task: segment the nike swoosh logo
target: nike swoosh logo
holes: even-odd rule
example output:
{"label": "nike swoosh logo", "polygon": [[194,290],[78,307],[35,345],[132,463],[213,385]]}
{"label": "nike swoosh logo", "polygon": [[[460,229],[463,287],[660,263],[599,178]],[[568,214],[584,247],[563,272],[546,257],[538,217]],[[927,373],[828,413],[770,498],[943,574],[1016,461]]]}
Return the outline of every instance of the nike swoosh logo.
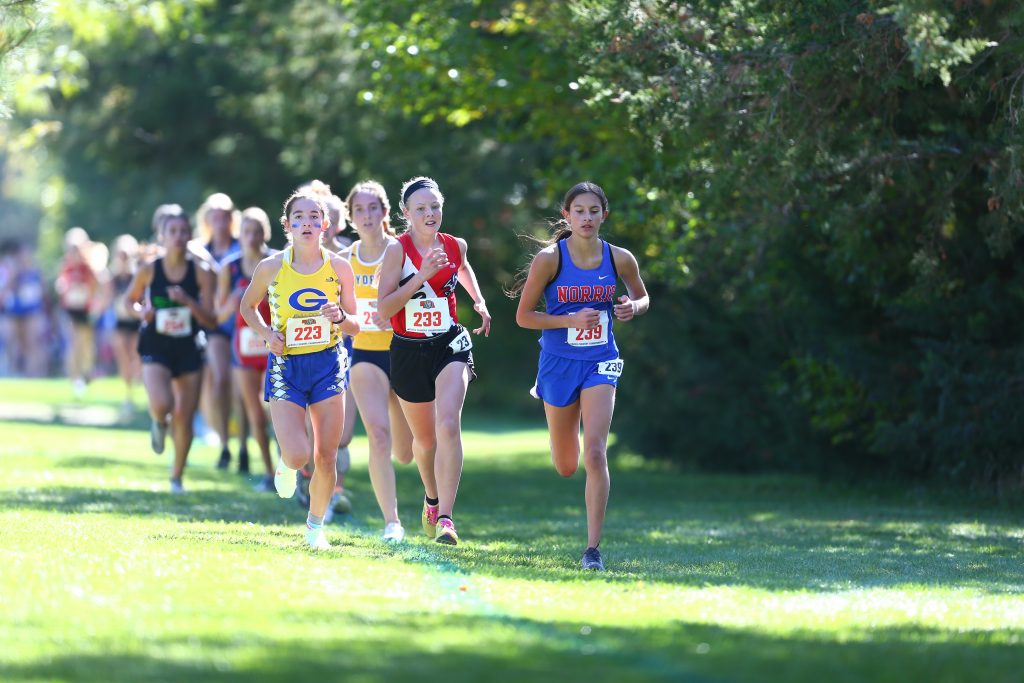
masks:
{"label": "nike swoosh logo", "polygon": [[610,276],[604,275],[606,276],[599,276],[598,279],[601,280],[605,279]]}

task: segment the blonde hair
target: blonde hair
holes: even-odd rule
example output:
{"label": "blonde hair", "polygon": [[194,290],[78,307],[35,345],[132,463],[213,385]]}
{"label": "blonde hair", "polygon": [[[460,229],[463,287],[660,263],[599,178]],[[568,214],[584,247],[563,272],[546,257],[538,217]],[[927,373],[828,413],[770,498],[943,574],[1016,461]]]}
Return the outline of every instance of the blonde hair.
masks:
{"label": "blonde hair", "polygon": [[82,248],[90,242],[89,236],[85,229],[76,226],[67,230],[64,236],[64,248],[66,252],[76,248]]}
{"label": "blonde hair", "polygon": [[[129,234],[122,234],[115,238],[110,249],[110,258],[108,268],[112,274],[119,275],[125,273],[132,273],[139,256],[140,250],[140,246],[135,237]],[[120,261],[114,257],[119,252],[123,252],[128,256],[128,260],[126,268],[122,266]]]}
{"label": "blonde hair", "polygon": [[240,230],[242,225],[246,220],[250,220],[259,223],[263,229],[264,241],[269,241],[271,237],[271,230],[269,218],[265,211],[259,207],[252,206],[247,208],[241,213]]}
{"label": "blonde hair", "polygon": [[230,221],[230,232],[233,238],[238,239],[240,228],[240,213],[229,196],[224,193],[218,192],[209,195],[197,211],[198,240],[205,245],[211,241],[213,233],[208,221],[209,212],[215,210],[229,211]]}
{"label": "blonde hair", "polygon": [[[372,180],[364,180],[357,183],[352,187],[345,200],[346,207],[350,207],[356,194],[361,193],[365,193],[373,195],[380,201],[384,215],[383,223],[385,232],[394,237],[396,233],[390,222],[390,215],[391,207],[384,187],[376,181]],[[351,214],[347,218],[354,229],[356,227],[351,219]]]}

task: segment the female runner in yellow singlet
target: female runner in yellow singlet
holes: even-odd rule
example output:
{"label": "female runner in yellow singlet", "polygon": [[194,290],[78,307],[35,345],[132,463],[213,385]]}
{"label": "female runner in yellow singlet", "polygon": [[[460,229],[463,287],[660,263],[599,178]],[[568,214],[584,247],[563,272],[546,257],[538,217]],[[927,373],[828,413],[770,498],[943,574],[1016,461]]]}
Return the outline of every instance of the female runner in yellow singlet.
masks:
{"label": "female runner in yellow singlet", "polygon": [[393,334],[390,322],[377,314],[377,304],[379,272],[386,248],[397,241],[389,220],[390,206],[384,187],[374,181],[362,181],[351,189],[346,200],[350,222],[357,230],[359,238],[350,248],[348,257],[354,271],[358,323],[362,332],[354,338],[350,373],[351,389],[369,441],[369,473],[374,492],[385,523],[382,539],[391,542],[402,542],[405,533],[398,514],[395,473],[391,453],[403,465],[413,461],[412,435],[396,395],[390,385],[390,345]]}
{"label": "female runner in yellow singlet", "polygon": [[[323,248],[323,236],[330,222],[322,198],[300,190],[288,197],[281,220],[290,244],[284,251],[260,261],[241,300],[240,311],[248,326],[266,341],[271,352],[263,399],[270,402],[271,419],[280,445],[281,459],[275,473],[275,485],[281,498],[290,498],[296,489],[296,472],[307,460],[310,447],[305,425],[307,409],[312,423],[315,470],[311,483],[306,539],[309,546],[317,550],[331,547],[323,530],[324,516],[336,483],[335,463],[344,420],[345,371],[349,360],[340,340],[343,332],[356,335],[360,326],[348,316],[356,313],[352,270],[347,260]],[[270,325],[257,311],[258,304],[266,296],[272,309]]]}

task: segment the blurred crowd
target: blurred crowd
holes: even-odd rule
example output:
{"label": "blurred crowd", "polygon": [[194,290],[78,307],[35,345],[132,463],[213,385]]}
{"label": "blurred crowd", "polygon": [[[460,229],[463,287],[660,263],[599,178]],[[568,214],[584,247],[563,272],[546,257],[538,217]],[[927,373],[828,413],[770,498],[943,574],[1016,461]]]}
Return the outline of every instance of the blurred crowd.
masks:
{"label": "blurred crowd", "polygon": [[[14,238],[0,244],[0,377],[67,377],[74,397],[82,397],[96,377],[118,377],[123,381],[122,423],[134,418],[137,387],[147,392],[139,341],[145,311],[156,303],[141,272],[154,269],[176,246],[167,244],[166,224],[183,224],[187,229],[186,258],[202,264],[217,277],[214,305],[218,326],[200,329],[193,340],[201,352],[200,412],[194,415],[195,432],[208,443],[222,447],[218,467],[226,470],[233,459],[227,441],[238,436],[238,470],[248,474],[249,462],[246,442],[251,430],[243,405],[244,394],[262,395],[262,374],[242,393],[243,380],[252,380],[232,355],[239,296],[250,276],[241,277],[243,263],[249,268],[272,251],[265,245],[271,236],[270,218],[258,206],[240,210],[228,195],[220,192],[209,195],[193,214],[176,203],[156,206],[148,235],[121,234],[108,243],[93,239],[83,227],[71,227],[63,236],[62,253],[53,276],[41,267],[33,241]],[[353,240],[340,234],[345,225],[343,202],[324,184],[315,180],[307,186],[331,208],[331,228],[325,239],[332,250],[347,248]],[[272,472],[264,420],[256,420],[255,433],[268,474]],[[346,433],[350,440],[355,411],[353,406]],[[273,490],[272,481],[265,477],[261,490]],[[261,400],[257,406],[260,416],[264,409]]]}
{"label": "blurred crowd", "polygon": [[124,293],[139,262],[155,253],[154,245],[140,243],[131,235],[120,235],[109,245],[91,240],[84,229],[75,226],[65,234],[63,255],[56,280],[48,281],[37,259],[35,245],[30,241],[12,239],[0,244],[0,377],[43,377],[64,375],[71,378],[76,392],[81,393],[93,376],[117,374],[121,365],[137,380],[140,365],[133,344],[129,344],[117,322],[129,316],[124,309]]}

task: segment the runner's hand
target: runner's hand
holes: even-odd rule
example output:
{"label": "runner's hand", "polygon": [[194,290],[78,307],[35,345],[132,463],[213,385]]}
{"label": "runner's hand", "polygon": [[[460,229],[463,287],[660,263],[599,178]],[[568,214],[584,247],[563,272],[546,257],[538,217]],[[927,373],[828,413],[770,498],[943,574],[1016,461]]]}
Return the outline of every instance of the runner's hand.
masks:
{"label": "runner's hand", "polygon": [[600,323],[600,312],[594,309],[588,307],[568,316],[569,320],[567,327],[581,329],[592,329],[597,327]]}
{"label": "runner's hand", "polygon": [[139,318],[143,321],[148,323],[152,323],[155,317],[155,310],[152,305],[150,300],[147,298],[141,302],[136,310]]}
{"label": "runner's hand", "polygon": [[277,356],[282,355],[285,349],[285,338],[283,334],[273,329],[270,334],[266,339],[270,352]]}
{"label": "runner's hand", "polygon": [[169,286],[166,291],[169,299],[177,303],[188,305],[192,299],[181,286]]}
{"label": "runner's hand", "polygon": [[437,248],[433,248],[430,253],[424,256],[419,271],[419,275],[426,281],[439,272],[440,270],[448,265],[448,258],[446,253],[443,249]]}
{"label": "runner's hand", "polygon": [[622,321],[627,321],[632,319],[636,314],[636,304],[626,295],[621,295],[618,300],[621,303],[615,304],[613,308],[616,318]]}
{"label": "runner's hand", "polygon": [[346,316],[336,302],[329,302],[321,307],[320,314],[326,317],[331,322],[335,324],[341,323]]}
{"label": "runner's hand", "polygon": [[474,310],[481,316],[482,322],[480,327],[473,330],[474,335],[484,333],[484,336],[489,336],[489,333],[492,319],[485,302],[481,302],[477,304],[474,304]]}

